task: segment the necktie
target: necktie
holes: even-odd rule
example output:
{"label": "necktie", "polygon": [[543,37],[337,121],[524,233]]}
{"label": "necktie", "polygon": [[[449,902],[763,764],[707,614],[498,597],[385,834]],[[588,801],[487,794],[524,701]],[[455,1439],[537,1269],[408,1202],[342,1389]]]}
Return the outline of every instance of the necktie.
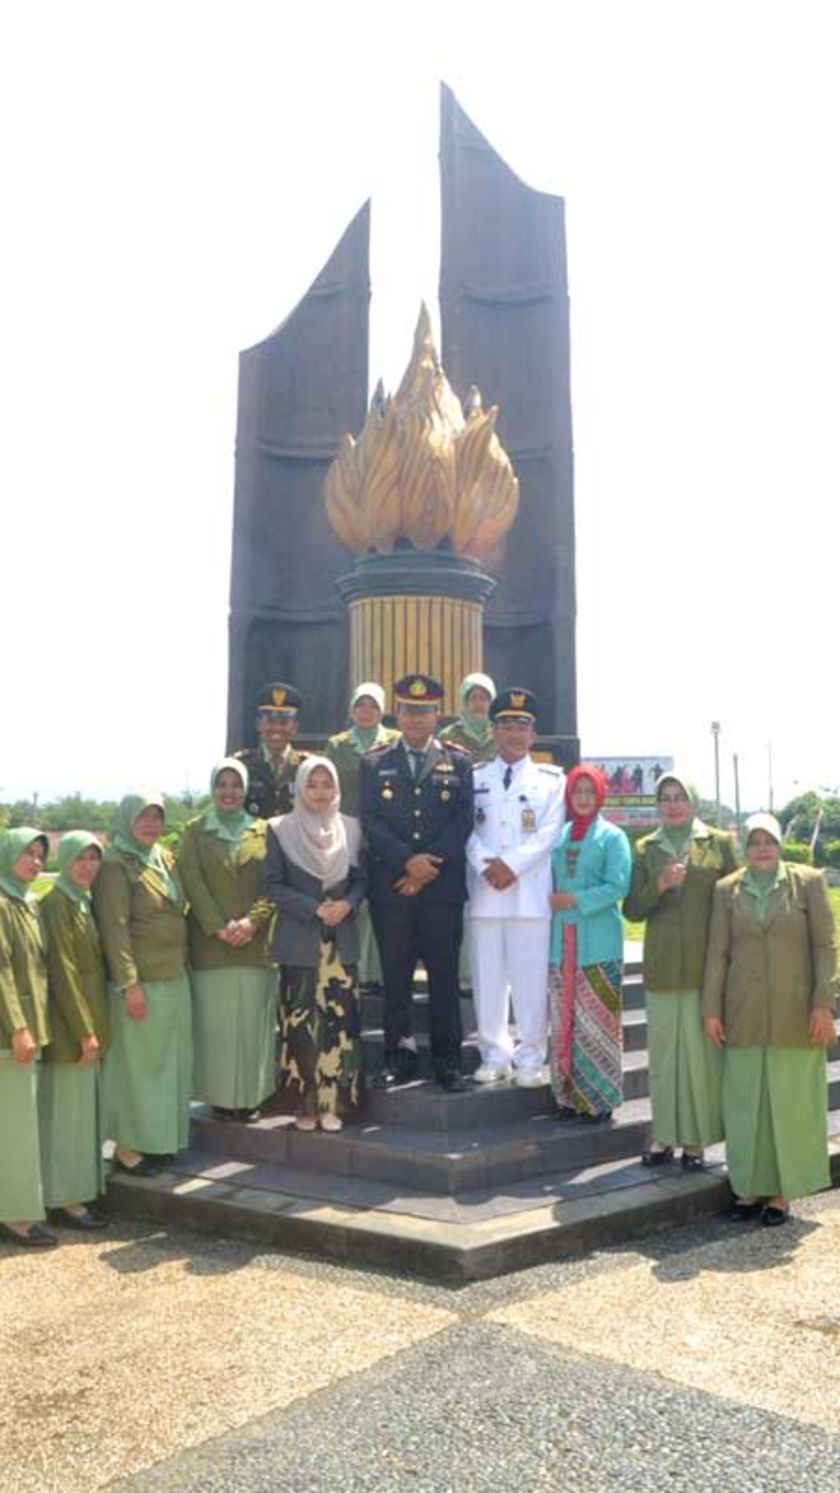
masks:
{"label": "necktie", "polygon": [[509,789],[513,774],[512,765],[508,764],[506,767],[503,777],[503,785],[506,792]]}
{"label": "necktie", "polygon": [[412,764],[412,774],[415,781],[419,778],[423,765],[425,756],[425,752],[418,749],[410,749],[410,753]]}

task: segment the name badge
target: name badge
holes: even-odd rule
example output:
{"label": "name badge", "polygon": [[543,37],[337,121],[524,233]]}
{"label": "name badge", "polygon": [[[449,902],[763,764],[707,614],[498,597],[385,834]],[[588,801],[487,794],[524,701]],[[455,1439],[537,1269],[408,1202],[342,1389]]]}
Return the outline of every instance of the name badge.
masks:
{"label": "name badge", "polygon": [[521,816],[521,828],[524,833],[528,833],[535,832],[537,827],[536,822],[536,816],[535,811],[531,808],[527,807],[522,809]]}

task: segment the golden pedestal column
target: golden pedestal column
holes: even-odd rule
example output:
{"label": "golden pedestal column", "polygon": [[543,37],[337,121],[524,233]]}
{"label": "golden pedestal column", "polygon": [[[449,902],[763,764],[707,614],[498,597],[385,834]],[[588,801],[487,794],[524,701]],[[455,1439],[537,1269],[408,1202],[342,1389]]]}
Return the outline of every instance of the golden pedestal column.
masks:
{"label": "golden pedestal column", "polygon": [[414,672],[430,674],[444,686],[444,713],[457,714],[459,684],[465,675],[482,669],[482,629],[484,604],[496,583],[475,560],[448,552],[422,553],[412,550],[397,550],[388,555],[366,555],[357,561],[353,571],[339,580],[338,587],[348,606],[350,619],[349,678],[351,689],[367,679],[380,682],[389,693],[395,680]]}

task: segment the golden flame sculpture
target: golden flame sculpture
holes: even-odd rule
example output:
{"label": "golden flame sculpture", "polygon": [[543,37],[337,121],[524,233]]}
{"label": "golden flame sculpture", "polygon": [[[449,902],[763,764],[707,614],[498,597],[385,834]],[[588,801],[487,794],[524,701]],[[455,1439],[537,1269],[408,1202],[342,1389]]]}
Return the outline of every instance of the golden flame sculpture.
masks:
{"label": "golden flame sculpture", "polygon": [[516,516],[520,490],[510,460],[494,431],[499,407],[483,411],[479,390],[471,388],[465,414],[444,373],[434,343],[428,310],[421,304],[411,359],[396,395],[386,397],[380,380],[358,441],[346,433],[325,481],[325,498],[330,524],[340,540],[356,553],[392,551],[400,539],[420,550],[432,550],[449,538],[453,550],[479,559],[490,560]]}

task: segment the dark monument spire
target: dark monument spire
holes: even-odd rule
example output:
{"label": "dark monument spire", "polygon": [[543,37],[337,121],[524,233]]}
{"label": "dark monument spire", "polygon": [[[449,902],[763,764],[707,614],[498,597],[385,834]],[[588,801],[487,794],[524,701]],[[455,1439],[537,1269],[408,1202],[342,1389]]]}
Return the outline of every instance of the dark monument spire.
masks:
{"label": "dark monument spire", "polygon": [[519,180],[464,113],[450,89],[443,85],[441,101],[442,245],[440,285],[443,363],[456,392],[465,399],[471,384],[479,385],[486,405],[499,405],[498,433],[521,481],[520,516],[508,535],[498,584],[485,612],[485,666],[498,682],[528,683],[540,698],[540,729],[577,738],[575,647],[575,574],[572,437],[569,356],[569,320],[563,199],[532,190]]}
{"label": "dark monument spire", "polygon": [[305,695],[303,730],[320,733],[338,729],[347,709],[347,644],[345,608],[335,588],[335,579],[346,567],[346,554],[330,529],[323,500],[324,478],[345,431],[361,427],[367,406],[368,362],[370,204],[366,203],[352,220],[314,284],[281,326],[264,340],[240,355],[229,639],[228,742],[235,747],[251,740],[254,694],[269,679],[290,679]]}

